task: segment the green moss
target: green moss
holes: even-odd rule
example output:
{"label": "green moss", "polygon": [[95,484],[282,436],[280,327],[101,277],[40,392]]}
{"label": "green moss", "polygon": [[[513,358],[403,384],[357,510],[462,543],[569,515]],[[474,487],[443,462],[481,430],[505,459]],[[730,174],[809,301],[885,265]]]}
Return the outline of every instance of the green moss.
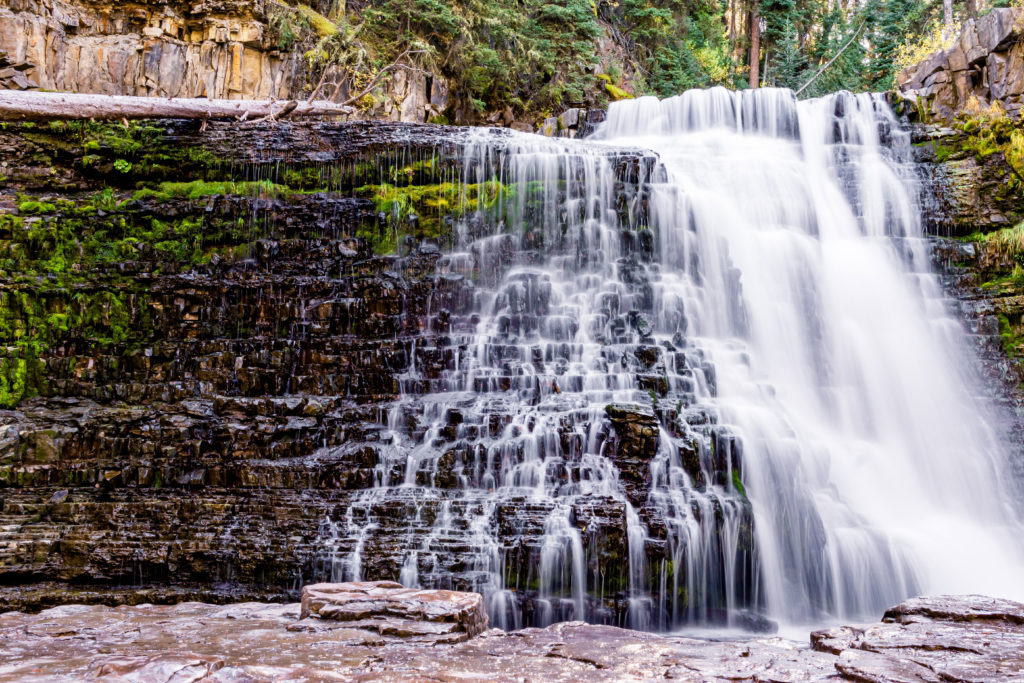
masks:
{"label": "green moss", "polygon": [[956,240],[968,243],[983,243],[986,239],[986,234],[978,230],[974,230],[973,232],[965,236],[955,237]]}
{"label": "green moss", "polygon": [[139,200],[151,198],[164,201],[174,198],[182,198],[193,200],[210,196],[227,195],[268,196],[274,197],[286,194],[290,192],[288,187],[267,181],[213,181],[196,180],[188,182],[161,182],[154,188],[143,188],[134,194],[133,199]]}
{"label": "green moss", "polygon": [[1012,357],[1018,358],[1024,355],[1024,339],[1019,330],[1019,324],[1015,325],[1011,323],[1007,315],[999,313],[998,318],[1000,334],[1002,345],[1006,353]]}
{"label": "green moss", "polygon": [[61,126],[30,129],[22,125],[20,131],[22,136],[35,143],[41,151],[37,163],[51,165],[55,158],[74,158],[82,170],[92,177],[101,176],[111,183],[124,185],[144,178],[165,180],[174,178],[203,176],[209,172],[216,172],[222,165],[220,160],[206,149],[184,145],[178,140],[170,139],[163,127],[145,122],[114,123],[106,122],[68,121]]}
{"label": "green moss", "polygon": [[328,180],[323,169],[306,166],[307,167],[287,168],[280,173],[280,180],[283,185],[292,190],[305,192],[316,191],[326,191]]}
{"label": "green moss", "polygon": [[[496,180],[476,184],[444,183],[421,185],[396,185],[388,183],[360,187],[354,192],[373,201],[378,212],[384,216],[385,225],[377,228],[363,228],[358,235],[369,240],[377,253],[388,253],[395,249],[401,237],[409,235],[419,238],[436,239],[443,243],[451,243],[451,221],[467,213],[492,210],[501,199],[509,196],[508,189]],[[404,174],[413,175],[424,169],[411,167],[399,171]]]}
{"label": "green moss", "polygon": [[56,210],[56,206],[52,203],[33,200],[21,201],[18,206],[19,213],[26,215],[32,215],[52,213]]}
{"label": "green moss", "polygon": [[748,498],[743,484],[739,475],[739,472],[734,468],[731,472],[732,485],[735,491],[738,492],[744,499]]}
{"label": "green moss", "polygon": [[[42,201],[39,197],[20,196],[19,207],[26,215],[0,214],[0,370],[0,407],[11,408],[26,397],[47,393],[47,366],[40,360],[49,348],[67,339],[83,339],[99,347],[114,347],[114,355],[146,340],[151,331],[148,282],[120,275],[120,264],[141,259],[152,272],[180,272],[207,262],[214,252],[226,258],[244,257],[253,238],[248,222],[208,215],[202,212],[163,218],[124,209],[116,192],[108,189],[73,200]],[[266,191],[264,185],[248,184],[240,188],[221,185],[180,183],[162,189],[188,196],[201,196],[208,191]]]}
{"label": "green moss", "polygon": [[337,25],[329,19],[306,5],[298,3],[297,8],[301,15],[321,38],[328,38],[336,34],[338,31]]}
{"label": "green moss", "polygon": [[612,100],[615,101],[626,99],[632,99],[633,95],[620,87],[609,82],[605,82],[604,87],[607,93]]}

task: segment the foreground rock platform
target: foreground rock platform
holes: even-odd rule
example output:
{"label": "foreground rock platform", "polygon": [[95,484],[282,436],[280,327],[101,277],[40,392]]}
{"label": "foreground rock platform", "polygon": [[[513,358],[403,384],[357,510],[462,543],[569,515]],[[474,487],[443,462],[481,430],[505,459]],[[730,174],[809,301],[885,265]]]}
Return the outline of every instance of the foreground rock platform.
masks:
{"label": "foreground rock platform", "polygon": [[[16,612],[0,613],[0,681],[80,680],[94,678],[113,681],[373,681],[641,681],[666,679],[688,681],[874,681],[882,683],[916,681],[1024,681],[1024,604],[978,596],[915,598],[887,611],[881,623],[831,628],[811,634],[809,645],[776,638],[718,640],[656,635],[612,627],[572,622],[508,632],[492,629],[457,645],[409,637],[395,631],[352,626],[368,619],[408,619],[419,613],[423,624],[453,623],[471,630],[462,617],[477,613],[472,594],[404,589],[388,582],[310,586],[300,604],[243,603],[225,606],[196,603],[110,607],[68,604],[33,615]],[[346,623],[323,616],[345,606],[354,614],[360,604],[364,613]],[[294,628],[310,618],[333,622],[330,628]]]}

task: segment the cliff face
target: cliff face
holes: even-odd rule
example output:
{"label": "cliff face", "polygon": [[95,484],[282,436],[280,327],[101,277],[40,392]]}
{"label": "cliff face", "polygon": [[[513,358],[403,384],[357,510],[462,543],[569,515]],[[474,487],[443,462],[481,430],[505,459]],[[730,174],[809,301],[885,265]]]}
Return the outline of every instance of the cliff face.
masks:
{"label": "cliff face", "polygon": [[[343,573],[354,556],[363,578],[394,580],[413,570],[424,585],[470,589],[480,586],[483,544],[499,537],[499,565],[526,624],[566,617],[565,601],[538,599],[545,536],[554,503],[526,496],[488,501],[486,481],[517,452],[485,463],[486,445],[514,429],[519,403],[501,398],[525,380],[513,373],[475,379],[472,392],[488,402],[484,411],[462,400],[439,410],[429,395],[443,385],[479,323],[479,291],[499,273],[546,248],[536,231],[511,231],[482,252],[448,255],[455,216],[466,230],[484,230],[482,218],[503,196],[549,189],[459,182],[465,137],[479,131],[382,123],[261,125],[173,123],[10,125],[0,132],[0,147],[7,162],[0,201],[0,399],[0,572],[6,606],[30,606],[73,600],[173,600],[196,595],[275,595]],[[709,544],[738,544],[736,601],[749,604],[756,579],[751,509],[739,484],[743,453],[725,428],[671,395],[661,347],[643,339],[618,362],[660,401],[658,411],[617,403],[598,416],[567,410],[558,446],[568,456],[547,474],[569,488],[583,477],[586,434],[606,444],[631,503],[602,494],[580,495],[561,509],[586,558],[586,613],[592,620],[624,623],[630,610],[628,513],[635,509],[651,532],[636,551],[645,554],[646,585],[683,576],[684,552],[673,568],[665,559],[672,531],[648,496],[661,423],[707,435],[707,444],[674,431],[687,471],[702,491],[712,482],[728,492],[701,513]],[[550,292],[536,278],[510,326],[542,325]],[[614,158],[623,194],[649,161],[634,151]],[[622,232],[624,254],[639,260],[651,249],[649,234]],[[127,583],[159,586],[140,594],[95,590]],[[428,445],[413,457],[393,443],[397,437]],[[413,567],[402,565],[410,549],[427,547]],[[524,210],[536,211],[536,194],[522,197]],[[673,348],[676,364],[700,362]],[[511,341],[492,353],[512,354]],[[646,280],[630,281],[642,293]]]}
{"label": "cliff face", "polygon": [[1024,332],[1024,243],[1020,238],[1024,216],[1024,130],[1021,123],[1021,107],[1024,90],[1024,16],[1019,9],[997,9],[976,20],[967,21],[955,44],[899,74],[894,105],[913,125],[915,149],[925,191],[927,228],[941,239],[937,248],[938,264],[946,271],[947,283],[956,294],[967,327],[975,336],[991,391],[1008,410],[1011,440],[1019,441],[1020,421],[1024,413],[1024,372],[1021,337]]}
{"label": "cliff face", "polygon": [[218,0],[191,2],[64,2],[60,0],[5,0],[0,7],[0,50],[16,63],[30,62],[29,76],[43,89],[91,93],[178,97],[239,98],[286,98],[297,92],[296,74],[301,55],[279,51],[268,23],[265,1]]}
{"label": "cliff face", "polygon": [[1024,44],[1020,39],[1024,27],[1020,10],[1006,8],[993,10],[982,18],[965,22],[961,35],[952,47],[934,54],[920,63],[901,72],[897,77],[897,88],[901,96],[913,104],[921,118],[926,120],[951,121],[974,97],[983,107],[998,101],[1004,110],[1016,116],[1021,106],[1021,97],[1024,92]]}
{"label": "cliff face", "polygon": [[[205,0],[193,1],[156,0],[122,3],[52,0],[0,0],[0,66],[12,64],[8,80],[0,67],[0,86],[13,88],[38,87],[52,90],[86,93],[164,97],[205,97],[213,99],[305,99],[314,85],[308,82],[309,71],[304,61],[302,44],[287,44],[274,24],[274,3],[263,0]],[[383,95],[359,117],[422,123],[443,113],[451,103],[447,81],[436,74],[419,71],[398,71],[383,83]]]}
{"label": "cliff face", "polygon": [[[935,261],[978,354],[986,393],[1003,412],[1004,441],[1024,453],[1024,273],[1020,270],[1024,259],[1024,227],[1024,189],[1011,145],[1012,136],[1020,134],[1020,124],[1006,116],[991,122],[963,116],[954,126],[914,125],[915,151],[921,176],[927,231],[935,237]],[[1024,477],[1024,463],[1018,457],[1013,463],[1020,477]]]}
{"label": "cliff face", "polygon": [[[350,192],[395,163],[394,155],[444,149],[438,137],[409,138],[404,128],[381,125],[252,127],[215,123],[201,135],[196,125],[116,126],[81,124],[40,128],[9,126],[0,135],[5,165],[0,207],[0,298],[3,302],[0,402],[18,409],[3,412],[0,469],[4,548],[0,556],[0,581],[27,584],[41,579],[111,583],[137,582],[206,583],[228,581],[270,592],[291,588],[315,575],[321,522],[373,481],[380,407],[397,393],[395,374],[410,364],[414,336],[427,344],[440,334],[424,327],[429,304],[455,313],[466,307],[466,279],[433,277],[437,249],[386,255],[373,252],[374,236],[387,233],[371,199]],[[241,167],[252,181],[226,182]],[[38,599],[51,600],[61,592],[46,591]]]}

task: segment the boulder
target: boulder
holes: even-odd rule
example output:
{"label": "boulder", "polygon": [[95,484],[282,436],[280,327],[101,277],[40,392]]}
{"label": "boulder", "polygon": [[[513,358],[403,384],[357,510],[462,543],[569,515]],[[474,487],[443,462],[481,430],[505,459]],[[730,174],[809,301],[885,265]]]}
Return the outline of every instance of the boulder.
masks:
{"label": "boulder", "polygon": [[1017,14],[1013,9],[1007,8],[994,9],[994,10],[977,20],[976,25],[977,36],[979,45],[988,52],[997,51],[1008,46],[1017,36],[1015,25]]}
{"label": "boulder", "polygon": [[886,611],[882,623],[865,626],[845,626],[811,633],[811,643],[815,650],[839,655],[835,668],[844,675],[856,680],[887,681],[919,680],[924,681],[958,681],[1011,680],[1024,670],[1024,603],[975,595],[913,598]]}
{"label": "boulder", "polygon": [[391,581],[324,583],[305,586],[302,591],[300,619],[339,622],[339,626],[374,631],[381,635],[402,638],[428,639],[437,642],[462,642],[486,630],[488,626],[488,619],[481,594],[443,590],[425,590],[408,588]]}

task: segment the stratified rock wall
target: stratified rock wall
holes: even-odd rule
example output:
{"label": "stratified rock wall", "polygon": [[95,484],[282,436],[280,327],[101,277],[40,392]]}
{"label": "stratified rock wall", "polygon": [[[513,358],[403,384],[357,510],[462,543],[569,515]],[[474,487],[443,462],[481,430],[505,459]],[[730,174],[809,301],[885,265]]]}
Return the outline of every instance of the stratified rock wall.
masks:
{"label": "stratified rock wall", "polygon": [[[397,376],[412,363],[414,340],[445,343],[443,328],[429,329],[428,311],[465,312],[470,302],[468,279],[434,276],[439,250],[403,247],[400,254],[375,254],[368,238],[381,227],[373,203],[351,192],[400,155],[444,153],[443,132],[435,129],[411,137],[407,128],[382,124],[252,126],[214,123],[200,136],[197,123],[125,128],[88,125],[0,132],[6,163],[0,196],[0,289],[7,325],[0,365],[15,372],[0,381],[9,411],[0,411],[1,577],[6,584],[48,579],[112,583],[137,582],[234,583],[294,590],[314,577],[322,520],[342,514],[355,492],[373,485],[383,407],[398,394]],[[97,190],[109,182],[128,184],[162,178],[211,185],[218,194],[132,198],[133,189],[113,191],[105,208],[96,208]],[[75,241],[73,263],[44,265],[42,280],[14,262],[54,252],[63,234]],[[65,315],[99,325],[84,336],[73,323],[60,341],[42,343],[38,357],[24,336],[54,332]],[[223,177],[266,177],[267,192],[252,191],[260,184],[224,185]],[[89,235],[101,235],[95,247],[128,250],[84,256]],[[270,188],[269,178],[295,185],[285,198]],[[300,192],[298,185],[331,186],[338,192]],[[161,238],[121,239],[138,229]],[[34,247],[24,240],[33,229],[45,240]],[[202,243],[200,259],[187,255]]]}
{"label": "stratified rock wall", "polygon": [[17,63],[31,63],[28,75],[43,89],[115,95],[142,95],[167,97],[250,98],[288,98],[303,83],[295,77],[301,66],[301,55],[279,51],[268,25],[265,0],[218,0],[190,2],[163,1],[115,3],[50,0],[4,0],[0,5],[0,51]]}
{"label": "stratified rock wall", "polygon": [[[0,196],[0,407],[0,473],[0,582],[8,584],[0,604],[30,608],[72,599],[68,586],[82,587],[83,601],[138,601],[134,592],[96,593],[96,586],[147,584],[146,601],[192,597],[196,586],[232,596],[294,593],[311,580],[408,580],[424,587],[483,591],[508,601],[525,625],[575,617],[622,624],[639,605],[664,623],[675,617],[651,595],[714,623],[756,608],[757,563],[751,506],[741,488],[741,450],[707,412],[693,405],[693,379],[670,384],[664,353],[681,369],[711,367],[681,346],[655,346],[639,309],[629,317],[639,341],[622,341],[614,361],[660,401],[654,406],[618,404],[594,411],[565,408],[558,418],[559,459],[544,475],[569,491],[593,474],[586,467],[603,443],[623,482],[557,500],[535,496],[526,484],[508,496],[492,498],[496,470],[528,455],[520,444],[491,459],[487,450],[521,428],[523,374],[510,367],[452,388],[451,376],[479,326],[481,290],[546,247],[535,229],[498,233],[490,251],[451,253],[455,228],[483,231],[487,205],[522,188],[460,181],[467,137],[491,136],[495,155],[511,133],[379,123],[217,123],[59,124],[11,124],[0,136],[8,162]],[[699,516],[702,547],[680,543],[674,521],[653,496],[652,463],[667,439],[676,440],[703,507],[684,503]],[[579,539],[561,564],[580,569],[575,597],[544,586],[551,520],[565,524],[557,541]],[[640,151],[607,149],[621,206],[653,159]],[[551,288],[535,273],[520,315],[505,324],[529,329],[545,322]],[[685,582],[729,554],[736,578],[692,597]],[[622,229],[623,251],[638,261],[649,254],[650,238]],[[510,342],[493,346],[496,357],[519,356]],[[568,374],[561,380],[567,393],[583,379]],[[507,591],[480,585],[497,574]],[[619,316],[618,335],[629,340],[626,316]],[[636,268],[630,282],[639,289],[646,282]]]}

